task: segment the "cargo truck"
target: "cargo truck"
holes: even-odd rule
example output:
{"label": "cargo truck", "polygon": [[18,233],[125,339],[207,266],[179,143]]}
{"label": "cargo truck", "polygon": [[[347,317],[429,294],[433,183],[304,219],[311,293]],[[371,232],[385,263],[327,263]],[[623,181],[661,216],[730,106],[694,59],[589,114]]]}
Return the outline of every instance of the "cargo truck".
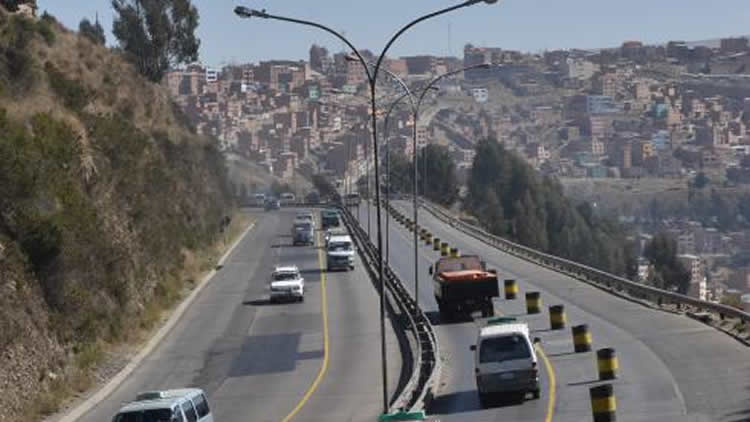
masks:
{"label": "cargo truck", "polygon": [[433,277],[434,296],[439,308],[441,319],[448,320],[464,315],[469,316],[474,312],[479,311],[483,317],[494,316],[492,298],[499,296],[499,288],[497,275],[495,271],[487,271],[484,262],[477,255],[466,255],[458,257],[442,257],[434,265],[429,267],[429,272]]}

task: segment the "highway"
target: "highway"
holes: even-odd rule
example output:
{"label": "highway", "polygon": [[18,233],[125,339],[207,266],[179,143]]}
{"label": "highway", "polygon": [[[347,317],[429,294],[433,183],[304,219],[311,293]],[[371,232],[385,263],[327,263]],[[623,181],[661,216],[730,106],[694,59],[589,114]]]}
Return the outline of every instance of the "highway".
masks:
{"label": "highway", "polygon": [[[255,228],[248,233],[229,257],[223,268],[205,288],[180,321],[147,359],[107,398],[80,419],[85,422],[109,421],[123,402],[132,400],[138,391],[196,386],[206,390],[216,421],[373,421],[382,410],[378,310],[378,297],[371,281],[357,259],[355,271],[330,273],[320,271],[324,265],[323,250],[316,247],[292,247],[289,231],[296,209],[253,213],[258,219]],[[305,303],[268,304],[267,283],[273,266],[278,264],[297,264],[306,280]],[[390,392],[394,390],[399,380],[401,365],[399,345],[391,326],[387,325]],[[324,331],[323,308],[327,317],[327,337]],[[323,298],[325,284],[325,309]]]}
{"label": "highway", "polygon": [[[590,326],[595,348],[615,347],[620,365],[620,376],[614,383],[619,421],[749,421],[750,415],[750,354],[745,346],[726,335],[686,317],[651,309],[617,297],[581,282],[500,252],[444,224],[425,212],[420,212],[420,224],[464,254],[477,253],[484,257],[489,267],[498,269],[500,279],[513,278],[519,281],[521,289],[520,299],[515,301],[496,300],[496,310],[529,322],[533,335],[540,337],[554,373],[554,403],[550,402],[551,375],[543,365],[541,400],[529,400],[522,404],[505,402],[491,409],[480,409],[473,377],[473,360],[467,347],[475,341],[476,327],[473,322],[441,325],[436,314],[437,306],[434,300],[427,268],[438,254],[422,244],[419,249],[420,283],[419,296],[422,308],[434,316],[444,366],[441,388],[430,411],[442,421],[571,421],[592,420],[588,388],[597,384],[596,363],[594,353],[573,354],[569,326],[586,323]],[[413,290],[413,250],[412,235],[396,222],[391,220],[390,241],[390,265]],[[550,331],[546,306],[564,304],[568,319],[568,327],[561,331]],[[543,313],[534,317],[525,316],[524,291],[541,291],[544,306]],[[411,217],[411,203],[393,202],[402,212]],[[366,218],[365,205],[360,208],[360,218]]]}

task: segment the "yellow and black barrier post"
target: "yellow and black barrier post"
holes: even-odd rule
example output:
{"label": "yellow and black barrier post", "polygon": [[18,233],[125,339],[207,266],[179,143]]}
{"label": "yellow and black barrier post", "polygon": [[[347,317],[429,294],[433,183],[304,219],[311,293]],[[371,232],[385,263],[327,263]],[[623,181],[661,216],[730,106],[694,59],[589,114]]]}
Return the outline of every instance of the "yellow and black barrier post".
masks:
{"label": "yellow and black barrier post", "polygon": [[430,232],[427,232],[425,235],[425,244],[428,245],[428,246],[432,244],[433,236]]}
{"label": "yellow and black barrier post", "polygon": [[526,300],[527,314],[539,314],[541,311],[542,302],[540,292],[528,292],[525,294]]}
{"label": "yellow and black barrier post", "polygon": [[564,328],[566,324],[567,320],[564,310],[564,305],[554,305],[549,307],[550,321],[550,326],[551,330],[559,330]]}
{"label": "yellow and black barrier post", "polygon": [[504,282],[504,291],[506,300],[515,300],[517,297],[519,291],[519,287],[517,282],[513,279],[506,279]]}
{"label": "yellow and black barrier post", "polygon": [[589,330],[588,325],[582,324],[583,325],[573,326],[571,330],[573,338],[574,348],[575,353],[581,353],[590,352],[592,349],[592,339],[591,334]]}
{"label": "yellow and black barrier post", "polygon": [[612,422],[616,421],[616,402],[614,394],[614,390],[612,384],[605,384],[590,388],[590,395],[593,418],[593,422]]}
{"label": "yellow and black barrier post", "polygon": [[616,379],[619,366],[615,351],[613,348],[605,348],[597,351],[597,364],[600,380],[609,380]]}
{"label": "yellow and black barrier post", "polygon": [[444,257],[449,255],[449,246],[447,242],[441,242],[441,256],[443,256]]}
{"label": "yellow and black barrier post", "polygon": [[460,256],[460,254],[459,249],[454,247],[455,248],[450,248],[450,256],[454,258],[456,258]]}
{"label": "yellow and black barrier post", "polygon": [[436,237],[434,238],[433,239],[433,250],[436,251],[440,251],[441,242],[440,238]]}

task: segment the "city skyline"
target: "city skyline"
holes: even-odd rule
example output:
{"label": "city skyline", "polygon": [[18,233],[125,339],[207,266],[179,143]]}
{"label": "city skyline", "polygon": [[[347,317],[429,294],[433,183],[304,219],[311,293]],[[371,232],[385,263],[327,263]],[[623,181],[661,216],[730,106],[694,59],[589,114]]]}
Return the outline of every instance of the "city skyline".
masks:
{"label": "city skyline", "polygon": [[[400,56],[424,54],[462,56],[463,45],[489,46],[529,52],[539,52],[545,50],[578,48],[589,49],[615,47],[628,40],[638,40],[650,45],[674,40],[696,41],[748,34],[746,23],[750,18],[750,7],[739,0],[724,0],[721,7],[692,0],[687,1],[667,0],[655,3],[644,0],[634,0],[625,4],[602,4],[595,0],[577,0],[564,3],[545,0],[505,1],[495,5],[479,4],[417,26],[395,44],[389,55]],[[273,13],[318,21],[346,34],[358,48],[374,51],[384,45],[388,35],[412,18],[459,2],[451,0],[399,3],[394,0],[384,0],[377,9],[366,10],[339,0],[329,0],[301,6],[289,0],[242,2],[231,0],[215,1],[193,0],[201,15],[198,35],[201,40],[200,60],[209,66],[277,59],[307,59],[310,46],[314,43],[325,46],[332,52],[342,51],[344,46],[328,34],[291,24],[258,20],[241,20],[233,14],[234,6],[241,5],[265,9]],[[113,14],[109,0],[69,0],[63,5],[52,0],[38,0],[39,8],[53,14],[67,27],[75,30],[83,16],[93,20],[97,14],[106,32],[109,45],[117,44],[111,32]],[[368,16],[368,26],[354,23],[364,15]],[[397,7],[403,12],[395,15],[389,12]],[[248,39],[257,39],[248,49]]]}

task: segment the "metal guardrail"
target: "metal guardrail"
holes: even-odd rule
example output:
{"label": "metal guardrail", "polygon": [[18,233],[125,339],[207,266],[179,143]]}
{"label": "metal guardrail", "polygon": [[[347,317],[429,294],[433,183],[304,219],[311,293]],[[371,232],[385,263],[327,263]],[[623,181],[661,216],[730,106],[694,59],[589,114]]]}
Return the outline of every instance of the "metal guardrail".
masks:
{"label": "metal guardrail", "polygon": [[700,311],[718,314],[722,320],[726,317],[739,319],[742,324],[750,321],[750,314],[734,307],[701,300],[677,293],[637,283],[621,277],[572,261],[538,251],[491,234],[480,228],[469,224],[450,214],[439,206],[420,199],[422,207],[440,220],[500,250],[530,262],[567,275],[589,283],[626,293],[635,298],[644,299],[661,305],[665,303],[677,305],[678,309],[683,306],[691,307]]}
{"label": "metal guardrail", "polygon": [[[416,302],[400,279],[389,266],[384,266],[385,285],[401,312],[406,318],[407,327],[412,333],[415,345],[413,370],[408,382],[404,386],[402,390],[390,405],[390,412],[404,411],[411,412],[424,410],[426,404],[431,400],[438,383],[440,370],[439,351],[438,340],[431,323],[425,313],[417,306]],[[362,257],[368,271],[373,279],[378,280],[377,268],[379,256],[377,249],[368,236],[365,230],[357,221],[347,208],[339,208],[344,216],[344,221],[358,246]]]}
{"label": "metal guardrail", "polygon": [[[417,306],[416,302],[400,279],[389,266],[384,266],[385,287],[402,314],[406,317],[407,330],[411,331],[415,346],[413,352],[415,360],[410,378],[390,404],[389,412],[413,412],[424,410],[426,406],[433,397],[438,386],[441,367],[439,357],[439,347],[438,340],[431,322],[424,312]],[[368,236],[366,231],[353,216],[348,208],[334,203],[305,203],[301,202],[282,206],[282,208],[327,207],[339,209],[344,217],[344,222],[358,247],[361,257],[372,280],[378,281],[378,272],[377,268],[379,255],[377,249]]]}

